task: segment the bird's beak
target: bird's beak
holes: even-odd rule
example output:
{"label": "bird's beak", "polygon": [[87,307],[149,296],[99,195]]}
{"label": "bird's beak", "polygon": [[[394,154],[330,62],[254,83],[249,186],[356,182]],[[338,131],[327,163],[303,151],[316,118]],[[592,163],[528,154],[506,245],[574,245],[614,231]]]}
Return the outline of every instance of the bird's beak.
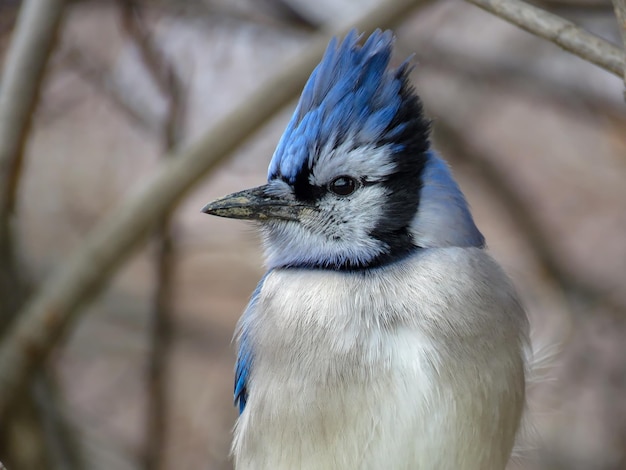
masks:
{"label": "bird's beak", "polygon": [[313,207],[298,201],[288,200],[275,195],[270,194],[268,190],[269,184],[237,192],[217,199],[205,205],[201,211],[205,213],[222,217],[237,219],[258,220],[278,219],[298,221],[302,212],[308,210],[312,210]]}

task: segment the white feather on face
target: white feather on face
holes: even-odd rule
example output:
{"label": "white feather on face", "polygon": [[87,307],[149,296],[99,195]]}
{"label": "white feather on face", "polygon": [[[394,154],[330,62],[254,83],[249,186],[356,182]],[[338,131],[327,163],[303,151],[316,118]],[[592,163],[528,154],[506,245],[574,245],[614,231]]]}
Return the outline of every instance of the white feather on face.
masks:
{"label": "white feather on face", "polygon": [[334,138],[321,150],[318,159],[311,165],[311,173],[309,177],[309,183],[315,186],[323,187],[339,176],[351,176],[357,179],[363,178],[369,181],[379,181],[394,173],[396,165],[391,156],[390,146],[356,145],[353,138],[348,138],[342,143],[333,149]]}
{"label": "white feather on face", "polygon": [[[322,189],[322,196],[314,202],[315,209],[304,211],[299,222],[274,220],[263,223],[263,229],[268,267],[295,265],[341,265],[347,263],[354,265],[365,264],[388,249],[386,244],[372,235],[383,214],[385,203],[388,197],[388,188],[374,182],[381,181],[396,169],[388,147],[361,146],[355,149],[351,139],[347,139],[335,149],[328,146],[322,150],[310,171],[308,181],[311,186]],[[339,196],[326,189],[329,183],[343,175],[368,184],[361,184],[351,195]],[[294,188],[280,179],[270,180],[271,194],[295,200]]]}

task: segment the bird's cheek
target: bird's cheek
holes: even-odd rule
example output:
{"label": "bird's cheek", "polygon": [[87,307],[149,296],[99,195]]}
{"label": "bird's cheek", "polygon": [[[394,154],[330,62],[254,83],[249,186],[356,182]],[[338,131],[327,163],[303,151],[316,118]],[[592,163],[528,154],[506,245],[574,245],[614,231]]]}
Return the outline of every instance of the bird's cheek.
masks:
{"label": "bird's cheek", "polygon": [[310,213],[300,218],[300,226],[308,232],[315,233],[323,232],[324,228],[323,222],[317,214]]}
{"label": "bird's cheek", "polygon": [[302,223],[305,223],[306,221],[310,221],[314,220],[319,217],[319,212],[312,208],[307,207],[302,209],[299,215],[299,218]]}

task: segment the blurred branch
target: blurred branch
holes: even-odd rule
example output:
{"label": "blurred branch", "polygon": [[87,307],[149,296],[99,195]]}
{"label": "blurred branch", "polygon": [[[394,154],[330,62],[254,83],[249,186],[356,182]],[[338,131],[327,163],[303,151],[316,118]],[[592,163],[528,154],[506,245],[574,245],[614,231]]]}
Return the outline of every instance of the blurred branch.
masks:
{"label": "blurred branch", "polygon": [[[201,178],[227,157],[272,116],[297,95],[328,44],[329,35],[320,33],[290,63],[248,97],[202,137],[199,141],[169,158],[149,180],[126,199],[116,211],[100,223],[67,261],[58,269],[20,313],[18,320],[0,346],[0,422],[2,422],[13,401],[23,385],[61,337],[63,333],[78,316],[83,305],[101,290],[112,274],[122,263],[125,257],[145,239],[151,229],[170,212],[177,202],[199,182]],[[369,11],[353,24],[335,28],[332,34],[343,35],[353,26],[366,32],[378,27],[387,27],[406,18],[409,13],[419,6],[427,4],[427,0],[389,0]]]}
{"label": "blurred branch", "polygon": [[142,17],[140,6],[126,0],[120,0],[119,2],[122,12],[122,24],[126,32],[137,46],[141,61],[150,74],[162,95],[169,97],[172,93],[176,94],[175,83],[179,81],[175,70],[172,65],[168,63],[163,53],[158,49],[149,32]]}
{"label": "blurred branch", "polygon": [[[622,122],[626,121],[626,110],[620,101],[612,100],[588,87],[567,85],[560,80],[518,61],[502,59],[494,60],[486,60],[471,56],[434,43],[416,55],[420,67],[431,67],[445,72],[457,77],[461,77],[481,86],[499,87],[506,91],[512,88],[533,95],[552,100],[560,106],[577,111],[582,109],[598,114],[604,115]],[[410,55],[409,48],[401,41],[398,45],[401,50],[399,55],[404,56]]]}
{"label": "blurred branch", "polygon": [[548,8],[552,11],[586,13],[607,13],[612,14],[611,0],[539,0],[533,3],[543,8]]}
{"label": "blurred branch", "polygon": [[31,118],[37,99],[46,64],[55,39],[56,32],[63,12],[64,0],[25,0],[21,8],[14,33],[4,65],[0,90],[0,224],[5,225],[14,205],[20,173],[24,143],[29,130]]}
{"label": "blurred branch", "polygon": [[202,0],[198,1],[172,0],[122,0],[141,8],[164,11],[171,15],[190,18],[215,17],[226,18],[240,22],[258,24],[273,28],[293,27],[312,30],[312,25],[296,11],[285,0],[258,0],[245,2],[228,0]]}
{"label": "blurred branch", "polygon": [[533,34],[548,40],[558,45],[565,50],[579,57],[600,67],[617,76],[622,77],[626,66],[626,60],[622,51],[612,44],[583,30],[573,23],[558,16],[519,0],[466,0],[469,2]]}
{"label": "blurred branch", "polygon": [[5,44],[5,37],[7,37],[12,29],[13,29],[18,9],[18,5],[13,3],[3,4],[1,0],[0,1],[0,61],[2,58],[2,50]]}
{"label": "blurred branch", "polygon": [[144,455],[144,469],[149,470],[157,470],[164,467],[166,446],[169,426],[168,420],[169,410],[168,388],[170,375],[170,360],[173,338],[173,285],[175,262],[175,243],[171,228],[171,219],[167,217],[160,222],[156,233],[157,241],[156,266],[156,284],[154,294],[151,339],[151,351],[148,367],[148,380],[146,434],[146,447]]}
{"label": "blurred branch", "polygon": [[521,195],[514,190],[515,186],[509,175],[495,164],[497,157],[493,156],[488,156],[488,152],[478,149],[472,141],[466,137],[462,130],[450,122],[440,117],[436,122],[435,130],[440,142],[449,149],[448,155],[455,156],[465,162],[469,162],[477,170],[477,174],[493,192],[497,194],[499,202],[506,206],[509,212],[515,214],[514,221],[518,226],[519,231],[526,239],[535,252],[543,268],[544,274],[559,285],[570,301],[581,301],[587,306],[594,304],[603,304],[618,312],[626,312],[626,306],[622,300],[616,296],[614,292],[586,280],[567,269],[559,259],[557,254],[552,247],[552,243],[542,226],[526,203]]}
{"label": "blurred branch", "polygon": [[[11,218],[19,185],[25,145],[50,53],[55,42],[56,34],[63,12],[64,2],[60,0],[28,0],[22,3],[3,68],[0,89],[0,330],[6,339],[7,330],[11,325],[26,297],[26,280],[18,262],[18,249],[15,242]],[[2,420],[0,452],[9,467],[23,469],[58,468],[52,456],[54,450],[60,448],[54,444],[65,444],[67,435],[61,431],[60,420],[46,421],[47,412],[55,408],[59,401],[46,397],[46,408],[41,407],[35,391],[32,387],[26,389],[12,408],[9,416]],[[48,389],[43,379],[43,371],[33,375],[32,386]],[[66,459],[62,468],[75,468]],[[50,425],[47,430],[43,428],[47,421]]]}
{"label": "blurred branch", "polygon": [[63,55],[62,60],[66,63],[79,75],[88,82],[100,90],[122,111],[135,123],[144,129],[152,133],[158,133],[157,117],[153,115],[146,109],[142,109],[136,104],[126,99],[127,93],[122,89],[120,89],[121,84],[113,80],[109,72],[97,64],[81,50],[75,47],[63,51]]}
{"label": "blurred branch", "polygon": [[24,146],[37,100],[45,68],[62,14],[64,1],[60,0],[30,0],[24,2],[21,9],[3,68],[0,86],[0,333],[8,325],[19,307],[23,289],[16,257],[11,221],[22,164]]}
{"label": "blurred branch", "polygon": [[[168,388],[170,372],[170,358],[173,339],[173,307],[172,303],[176,245],[172,231],[172,215],[167,213],[159,223],[156,233],[157,250],[156,261],[156,283],[154,297],[154,311],[152,319],[151,351],[148,368],[148,380],[146,434],[146,447],[144,457],[144,469],[149,470],[157,470],[164,468],[168,429],[169,402],[168,397]],[[183,82],[173,63],[169,62],[149,33],[141,16],[141,9],[123,1],[121,5],[122,11],[122,22],[127,32],[137,45],[143,62],[161,92],[168,100],[168,110],[162,134],[165,157],[171,157],[173,151],[179,142],[184,114],[183,91]]]}
{"label": "blurred branch", "polygon": [[66,409],[55,378],[49,371],[43,371],[38,374],[33,384],[35,401],[39,412],[42,417],[42,426],[45,430],[46,444],[53,468],[65,470],[86,468],[84,462],[83,450],[75,433],[75,429],[65,417]]}
{"label": "blurred branch", "polygon": [[[620,30],[624,48],[622,55],[624,58],[626,55],[626,0],[613,0],[615,14]],[[624,95],[624,99],[626,102],[626,67],[624,67],[623,72],[623,77],[625,86]]]}

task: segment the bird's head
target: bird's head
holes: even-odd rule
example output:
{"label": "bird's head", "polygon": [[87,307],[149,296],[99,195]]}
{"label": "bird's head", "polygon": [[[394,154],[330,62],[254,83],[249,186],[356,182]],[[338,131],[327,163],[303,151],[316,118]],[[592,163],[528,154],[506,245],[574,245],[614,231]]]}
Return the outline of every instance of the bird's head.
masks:
{"label": "bird's head", "polygon": [[268,267],[306,267],[330,269],[357,269],[376,266],[392,262],[422,248],[449,246],[484,246],[484,239],[474,224],[466,202],[447,166],[429,147],[429,122],[424,116],[421,103],[408,78],[410,67],[406,61],[396,69],[389,67],[394,37],[391,32],[376,31],[360,46],[360,35],[353,31],[339,44],[334,39],[305,86],[294,114],[281,139],[270,163],[266,185],[232,194],[207,204],[202,211],[219,216],[259,221],[265,237]]}

